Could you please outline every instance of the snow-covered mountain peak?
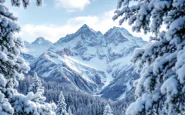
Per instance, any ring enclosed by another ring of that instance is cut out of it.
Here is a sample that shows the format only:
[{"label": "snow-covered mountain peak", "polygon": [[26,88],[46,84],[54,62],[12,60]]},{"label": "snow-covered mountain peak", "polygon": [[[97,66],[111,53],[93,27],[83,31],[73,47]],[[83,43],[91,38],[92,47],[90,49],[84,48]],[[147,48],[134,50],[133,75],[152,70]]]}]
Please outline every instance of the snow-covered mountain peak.
[{"label": "snow-covered mountain peak", "polygon": [[119,27],[114,26],[112,29],[113,30],[119,31],[125,33],[129,34],[127,33],[129,33],[127,29]]},{"label": "snow-covered mountain peak", "polygon": [[30,44],[29,42],[25,41],[24,42],[25,47],[26,46]]},{"label": "snow-covered mountain peak", "polygon": [[49,41],[42,37],[40,37],[38,38],[33,42],[32,43],[32,44],[45,45],[51,45],[53,43]]},{"label": "snow-covered mountain peak", "polygon": [[80,28],[83,29],[90,29],[90,27],[86,24],[85,24]]},{"label": "snow-covered mountain peak", "polygon": [[[109,30],[105,33],[105,36],[109,39],[114,39],[114,37],[118,36],[116,37],[121,37],[126,39],[130,41],[130,39],[125,36],[129,36],[127,35],[134,37],[124,28],[122,28],[114,26],[114,27]],[[116,35],[117,36],[115,36],[115,35]]]},{"label": "snow-covered mountain peak", "polygon": [[142,39],[143,38],[137,37],[136,37],[132,35],[124,28],[116,27],[114,27],[112,28],[105,33],[104,35],[107,39],[108,44],[109,43],[120,42],[130,41],[129,42],[136,44],[141,47],[142,46],[146,44],[147,42]]},{"label": "snow-covered mountain peak", "polygon": [[84,33],[89,32],[95,33],[97,32],[92,29],[86,24],[84,24],[81,28],[80,27],[76,33],[83,33],[86,32]]},{"label": "snow-covered mountain peak", "polygon": [[101,44],[102,43],[104,43],[101,41],[105,41],[105,39],[104,35],[100,32],[95,31],[88,26],[89,25],[84,24],[81,28],[79,28],[76,32],[72,34],[68,34],[68,35],[59,39],[54,45],[55,46],[59,46],[60,48],[60,49],[65,47],[69,47],[68,46],[73,48],[75,49],[79,49],[77,48],[83,47],[83,48],[87,46],[97,46]]},{"label": "snow-covered mountain peak", "polygon": [[[85,24],[74,33],[61,38],[48,49],[43,52],[39,57],[38,56],[41,52],[36,54],[37,50],[43,48],[37,47],[43,45],[36,45],[33,50],[28,50],[38,58],[30,64],[31,70],[33,72],[37,72],[39,76],[40,76],[48,80],[53,80],[62,83],[69,83],[79,89],[87,92],[92,93],[100,94],[102,97],[115,99],[119,98],[124,94],[130,91],[130,85],[134,79],[138,76],[135,72],[133,64],[129,61],[132,55],[135,48],[138,48],[146,44],[143,40],[137,37],[132,36],[127,30],[123,28],[115,27],[111,29],[104,35],[100,31],[95,31]],[[27,55],[23,57],[28,57]],[[29,49],[29,46],[26,47]],[[32,46],[35,44],[31,44]]]},{"label": "snow-covered mountain peak", "polygon": [[35,41],[34,41],[31,43],[30,43],[26,41],[24,41],[24,45],[25,47],[26,48],[22,49],[22,53],[21,56],[27,60],[25,61],[28,61],[30,63],[38,57],[45,51],[50,47],[52,46],[52,42],[51,42],[47,40],[42,37],[37,38]]},{"label": "snow-covered mountain peak", "polygon": [[118,32],[118,31],[126,34],[129,33],[128,30],[127,30],[124,28],[114,26],[114,27],[109,29],[105,34],[107,37],[108,34]]}]

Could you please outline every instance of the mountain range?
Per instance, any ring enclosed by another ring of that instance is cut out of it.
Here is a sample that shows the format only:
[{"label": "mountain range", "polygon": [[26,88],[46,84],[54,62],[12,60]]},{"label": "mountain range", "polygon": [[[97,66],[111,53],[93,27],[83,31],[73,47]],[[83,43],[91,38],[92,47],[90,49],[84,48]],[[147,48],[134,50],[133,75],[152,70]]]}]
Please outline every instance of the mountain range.
[{"label": "mountain range", "polygon": [[135,72],[135,67],[130,61],[135,48],[139,48],[144,46],[147,42],[138,37],[131,35],[126,29],[118,27],[114,27],[109,30],[104,34],[98,31],[93,30],[89,26],[85,24],[79,29],[74,33],[61,38],[55,43],[50,42],[41,37],[36,39],[35,41],[31,43],[25,42],[25,48],[21,54],[24,59],[29,62],[31,69],[29,73],[37,72],[40,77],[46,80],[54,81],[58,83],[63,84],[64,87],[68,88],[68,87],[83,91],[93,95],[103,97],[109,99],[116,100],[125,98],[133,89],[132,82],[140,76]]},{"label": "mountain range", "polygon": [[24,45],[25,45],[24,49],[22,49],[22,51],[21,55],[26,61],[30,63],[37,58],[50,47],[54,44],[53,43],[49,41],[44,39],[43,37],[41,37],[37,38],[34,42],[31,43],[24,41]]}]

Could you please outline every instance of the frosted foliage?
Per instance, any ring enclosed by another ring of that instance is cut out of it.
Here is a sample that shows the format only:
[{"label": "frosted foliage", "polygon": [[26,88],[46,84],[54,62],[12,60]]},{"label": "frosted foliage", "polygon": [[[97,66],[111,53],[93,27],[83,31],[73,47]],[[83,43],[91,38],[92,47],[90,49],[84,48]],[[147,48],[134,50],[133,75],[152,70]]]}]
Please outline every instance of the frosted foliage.
[{"label": "frosted foliage", "polygon": [[6,99],[4,94],[0,91],[0,115],[12,115],[14,111],[13,110],[13,109],[7,99]]},{"label": "frosted foliage", "polygon": [[42,94],[44,94],[44,86],[43,88],[42,83],[40,79],[37,75],[37,73],[34,73],[34,76],[32,80],[33,80],[32,83],[28,89],[30,93],[31,92],[35,93],[40,92]]},{"label": "frosted foliage", "polygon": [[20,30],[19,26],[15,23],[15,21],[17,18],[13,16],[14,15],[10,12],[9,11],[7,7],[2,4],[6,1],[4,0],[0,0],[0,114],[4,115],[8,114],[12,114],[14,113],[14,109],[9,101],[9,99],[15,94],[13,93],[17,91],[13,88],[16,86],[18,86],[18,80],[22,79],[23,73],[24,73],[28,72],[29,68],[28,66],[23,59],[19,56],[21,48],[23,47],[23,43],[22,42],[19,38],[15,38],[13,35],[14,33],[19,31]]},{"label": "frosted foliage", "polygon": [[33,92],[33,93],[38,95],[38,97],[33,100],[33,101],[41,103],[45,103],[43,102],[47,99],[43,96],[44,92],[44,87],[43,87],[40,79],[37,75],[37,73],[34,73],[34,76],[32,80],[32,84],[30,85],[28,89],[30,91],[28,92]]},{"label": "frosted foliage", "polygon": [[[151,38],[152,42],[143,48],[137,49],[134,54],[132,61],[136,64],[137,70],[140,74],[140,78],[135,83],[136,88],[135,93],[137,97],[136,101],[131,104],[126,111],[126,115],[149,114],[166,114],[170,115],[181,114],[185,114],[185,86],[185,48],[185,33],[184,35],[185,27],[185,13],[184,15],[185,7],[185,1],[183,0],[127,0],[119,0],[118,4],[118,8],[115,12],[114,20],[120,18],[120,24],[127,20],[129,24],[133,26],[133,31],[139,32],[143,29],[145,33],[152,32],[155,36]],[[165,31],[161,31],[161,27],[163,24],[167,26]]]},{"label": "frosted foliage", "polygon": [[[15,6],[19,7],[21,4],[22,2],[23,7],[27,8],[27,7],[29,4],[31,0],[11,0],[12,5]],[[42,3],[45,1],[43,0],[35,0],[37,5],[39,6],[43,4]]]},{"label": "frosted foliage", "polygon": [[8,81],[10,85],[7,87],[12,87],[17,85],[17,81],[16,80],[17,78],[20,79],[22,78],[24,72],[28,72],[29,68],[27,64],[19,55],[20,54],[20,50],[23,46],[23,42],[18,38],[15,38],[12,34],[18,31],[19,31],[19,26],[14,22],[16,19],[8,10],[3,4],[0,4],[0,27],[1,25],[0,34],[0,73],[4,76],[6,76],[6,78]]},{"label": "frosted foliage", "polygon": [[67,103],[66,105],[65,100],[65,98],[62,91],[59,96],[59,98],[56,111],[56,115],[68,115],[67,111],[66,110]]},{"label": "frosted foliage", "polygon": [[27,99],[36,104],[37,111],[34,113],[46,114],[51,115],[49,114],[55,115],[55,113],[56,105],[53,103],[46,103],[45,101],[46,99],[44,95],[43,96],[44,92],[44,87],[43,87],[40,79],[37,75],[37,73],[34,73],[34,75],[32,83],[29,88],[29,91],[27,95]]},{"label": "frosted foliage", "polygon": [[39,115],[37,114],[42,115],[55,115],[54,108],[53,109],[53,104],[49,104],[47,103],[41,104],[34,101],[32,101],[39,97],[39,94],[34,94],[31,92],[32,93],[28,93],[28,95],[18,94],[14,95],[11,99],[10,101],[14,109],[14,114],[17,115]]},{"label": "frosted foliage", "polygon": [[73,115],[70,107],[68,109],[68,115]]},{"label": "frosted foliage", "polygon": [[[20,28],[19,27],[15,22],[17,18],[13,16],[13,14],[9,11],[7,7],[2,4],[6,1],[4,0],[0,0],[0,115],[55,115],[55,104],[49,104],[44,102],[44,101],[41,103],[37,101],[36,100],[45,98],[42,91],[40,91],[36,93],[35,94],[31,92],[27,95],[19,94],[15,88],[16,87],[18,86],[18,81],[22,79],[23,78],[23,74],[28,72],[29,68],[28,64],[24,61],[24,59],[20,57],[20,52],[23,47],[23,43],[20,38],[16,38],[13,33],[19,32]],[[13,6],[20,6],[20,0],[11,0]],[[26,8],[27,6],[29,1],[27,0],[21,0],[23,3]]]},{"label": "frosted foliage", "polygon": [[6,80],[2,74],[0,74],[0,115],[9,115],[13,114],[13,108],[12,107],[8,101],[7,97],[6,99],[5,96],[4,91],[6,91],[6,88],[5,87],[7,84]]},{"label": "frosted foliage", "polygon": [[103,115],[113,115],[110,105],[109,104],[105,106],[104,110]]}]

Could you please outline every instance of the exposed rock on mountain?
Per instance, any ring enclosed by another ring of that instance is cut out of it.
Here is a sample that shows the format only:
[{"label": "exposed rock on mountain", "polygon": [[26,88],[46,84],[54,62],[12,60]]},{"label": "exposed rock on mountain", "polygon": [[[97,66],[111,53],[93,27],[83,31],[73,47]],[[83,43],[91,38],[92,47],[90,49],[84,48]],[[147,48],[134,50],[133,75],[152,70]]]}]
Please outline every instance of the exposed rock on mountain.
[{"label": "exposed rock on mountain", "polygon": [[[70,34],[65,37],[61,38],[55,43],[37,59],[31,63],[31,73],[37,71],[38,75],[47,80],[51,80],[56,81],[59,83],[66,83],[77,89],[99,96],[112,99],[114,100],[119,99],[123,99],[133,88],[132,86],[133,80],[138,78],[133,65],[130,61],[132,55],[135,48],[138,48],[143,46],[147,43],[140,38],[132,36],[126,29],[122,28],[115,27],[111,29],[103,35],[101,32],[97,32],[90,28],[85,24],[73,34]],[[40,39],[32,43],[33,45],[37,44],[43,44]]]}]

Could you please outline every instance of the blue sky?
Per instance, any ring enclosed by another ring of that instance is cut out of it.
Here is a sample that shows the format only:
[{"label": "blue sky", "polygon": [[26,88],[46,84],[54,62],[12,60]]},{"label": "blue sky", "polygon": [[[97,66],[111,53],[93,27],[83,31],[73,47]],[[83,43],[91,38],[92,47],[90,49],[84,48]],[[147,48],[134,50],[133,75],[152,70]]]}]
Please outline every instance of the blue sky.
[{"label": "blue sky", "polygon": [[[12,7],[8,1],[6,4],[10,10],[11,11],[18,17],[18,23],[21,27],[21,31],[19,35],[23,40],[31,42],[35,40],[38,37],[44,37],[49,40],[53,42],[55,42],[60,38],[68,34],[73,33],[84,24],[86,24],[93,29],[97,31],[102,31],[100,32],[104,33],[112,27],[115,26],[119,26],[117,21],[113,21],[112,19],[113,13],[116,8],[117,4],[117,0],[45,0],[43,6],[39,7],[36,6],[34,0],[31,0],[30,6],[26,9],[22,8],[24,7],[18,8]],[[144,37],[144,39],[148,39],[147,38],[143,33],[139,34],[138,33],[134,33],[131,31],[131,27],[124,23],[124,24],[120,26],[123,27],[127,29],[133,34],[140,37]]]}]

